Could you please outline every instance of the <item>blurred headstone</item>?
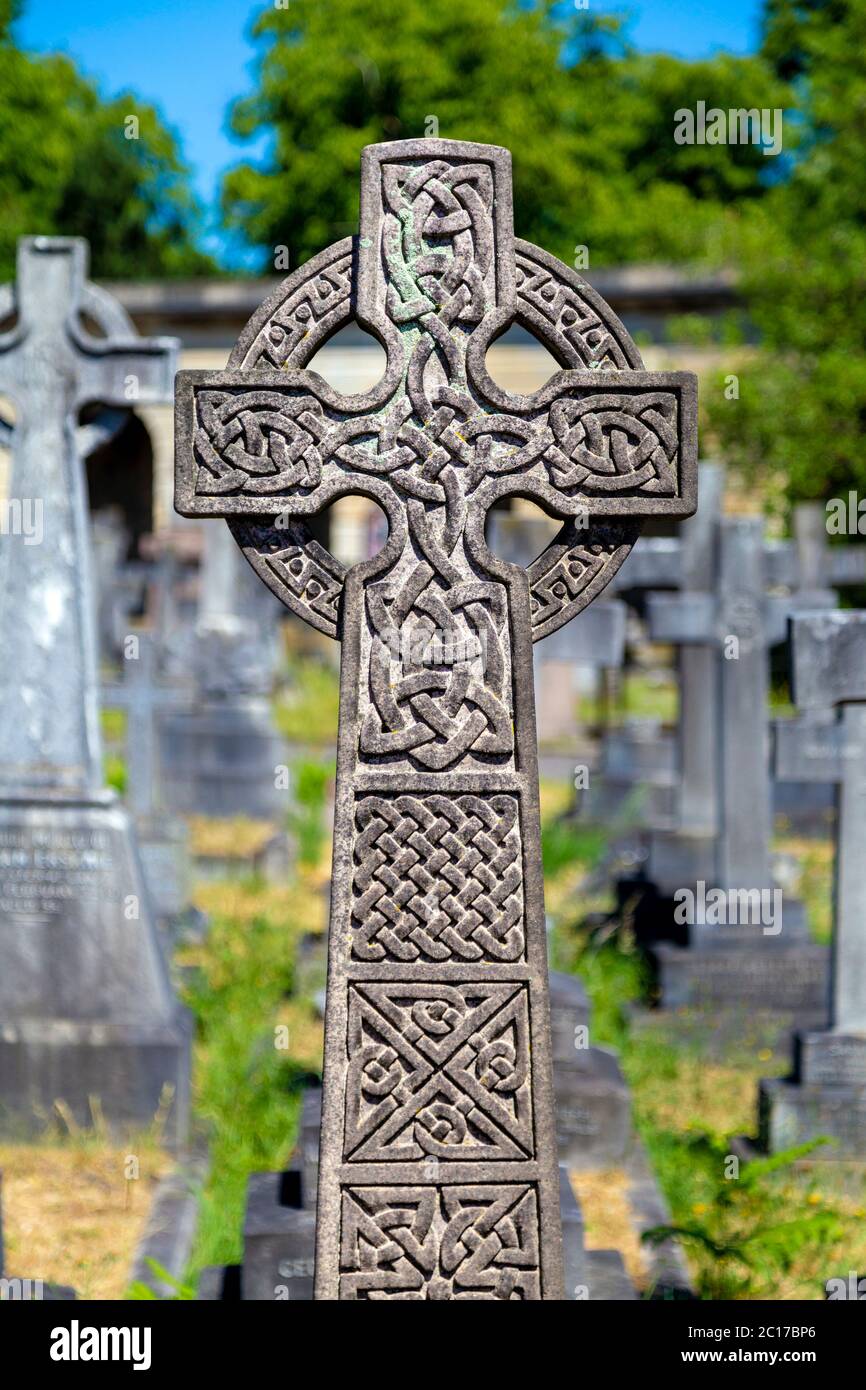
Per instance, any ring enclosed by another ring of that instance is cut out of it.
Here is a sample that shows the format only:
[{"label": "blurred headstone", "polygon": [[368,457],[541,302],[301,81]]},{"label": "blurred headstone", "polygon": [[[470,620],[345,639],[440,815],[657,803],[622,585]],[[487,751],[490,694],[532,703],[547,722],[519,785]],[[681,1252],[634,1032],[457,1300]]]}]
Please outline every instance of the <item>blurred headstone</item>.
[{"label": "blurred headstone", "polygon": [[[186,1017],[172,993],[129,815],[103,783],[95,614],[85,482],[76,434],[77,413],[87,401],[157,403],[170,398],[176,346],[173,339],[138,339],[119,304],[86,281],[86,243],[76,238],[33,238],[20,241],[14,302],[18,322],[0,340],[0,387],[14,398],[20,412],[12,443],[11,499],[39,499],[43,509],[41,537],[11,533],[0,550],[0,978],[0,1122],[7,1132],[38,1128],[56,1100],[63,1101],[79,1126],[93,1122],[92,1103],[98,1103],[108,1124],[117,1130],[149,1125],[162,1104],[175,1141],[186,1132],[190,1038]],[[82,314],[98,324],[105,336],[92,339],[80,324]]]},{"label": "blurred headstone", "polygon": [[796,616],[791,623],[795,701],[803,713],[834,710],[835,718],[819,724],[813,719],[790,724],[776,750],[779,772],[800,778],[825,777],[837,784],[838,792],[830,1028],[826,1031],[804,1031],[798,1035],[792,1079],[762,1081],[760,1109],[762,1140],[771,1153],[826,1135],[835,1141],[832,1147],[818,1149],[814,1157],[866,1159],[866,611],[846,611]]}]

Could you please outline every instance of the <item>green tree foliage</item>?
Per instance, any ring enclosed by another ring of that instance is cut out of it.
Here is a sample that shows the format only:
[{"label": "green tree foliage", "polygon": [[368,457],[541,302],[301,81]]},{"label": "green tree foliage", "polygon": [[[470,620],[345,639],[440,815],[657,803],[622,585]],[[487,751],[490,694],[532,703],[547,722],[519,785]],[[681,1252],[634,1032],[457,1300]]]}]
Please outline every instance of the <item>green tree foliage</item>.
[{"label": "green tree foliage", "polygon": [[[180,158],[177,142],[154,109],[125,92],[107,102],[69,59],[59,56],[36,56],[22,52],[15,44],[12,28],[21,8],[16,0],[0,0],[0,207],[0,279],[13,278],[16,240],[27,233],[82,235],[90,240],[92,273],[108,278],[205,273],[214,269],[213,261],[194,247],[197,210],[188,187],[188,171]],[[137,117],[137,138],[128,138],[135,128],[126,118]]]},{"label": "green tree foliage", "polygon": [[789,176],[744,218],[738,251],[749,312],[761,335],[761,353],[741,368],[738,401],[723,401],[720,391],[711,397],[711,419],[727,455],[756,478],[785,475],[789,500],[835,497],[851,488],[866,489],[866,451],[862,448],[866,415],[866,188],[862,175],[866,157],[866,0],[769,0],[762,53],[777,75],[794,83],[796,100],[784,130],[797,130],[798,146]]},{"label": "green tree foliage", "polygon": [[530,5],[495,0],[292,0],[290,7],[263,9],[253,27],[261,48],[255,90],[232,109],[231,126],[240,138],[270,135],[270,154],[259,167],[247,161],[227,174],[222,191],[225,221],[261,249],[264,265],[276,246],[287,245],[292,266],[357,227],[358,157],[365,143],[429,135],[432,116],[441,136],[506,145],[515,151],[515,221],[518,232],[571,262],[576,244],[589,247],[590,265],[647,259],[716,260],[723,254],[733,205],[758,199],[765,189],[769,164],[757,146],[680,146],[673,141],[674,112],[699,100],[722,106],[783,106],[787,88],[761,59],[726,56],[692,64],[664,55],[636,55],[625,45],[618,21],[540,0]]}]

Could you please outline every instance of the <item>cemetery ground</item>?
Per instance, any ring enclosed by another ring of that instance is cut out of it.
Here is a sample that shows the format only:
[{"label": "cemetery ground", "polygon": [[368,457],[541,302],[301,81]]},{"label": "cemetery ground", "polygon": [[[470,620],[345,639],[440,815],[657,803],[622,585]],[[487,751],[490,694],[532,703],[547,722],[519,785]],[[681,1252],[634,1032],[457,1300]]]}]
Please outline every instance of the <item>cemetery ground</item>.
[{"label": "cemetery ground", "polygon": [[[583,976],[593,1005],[592,1042],[616,1048],[631,1091],[636,1127],[670,1208],[698,1297],[705,1299],[821,1299],[828,1276],[866,1265],[866,1178],[855,1168],[778,1161],[742,1167],[736,1180],[723,1176],[733,1136],[755,1134],[758,1079],[787,1071],[787,1057],[770,1025],[758,1018],[713,1032],[705,1016],[686,1010],[666,1016],[651,1010],[649,975],[626,918],[615,930],[597,927],[614,900],[588,886],[608,844],[607,832],[581,825],[571,817],[572,789],[564,780],[541,779],[546,906],[552,921],[551,965]],[[195,902],[212,922],[205,940],[180,947],[173,961],[178,985],[196,1020],[194,1095],[196,1133],[208,1152],[191,1263],[174,1296],[192,1298],[201,1269],[239,1261],[248,1174],[285,1166],[299,1122],[303,1087],[321,1073],[333,762],[338,676],[314,647],[291,650],[291,693],[275,710],[283,733],[299,750],[293,766],[294,806],[288,818],[297,851],[289,880],[277,884],[251,874],[197,884]],[[131,1145],[118,1146],[99,1133],[81,1134],[65,1122],[61,1105],[38,1145],[0,1147],[5,1186],[7,1260],[12,1274],[22,1251],[47,1279],[74,1284],[81,1298],[153,1297],[125,1281],[156,1184],[173,1162],[158,1145],[158,1125]],[[638,1290],[647,1293],[647,1254],[632,1219],[625,1171],[572,1172],[572,1182],[583,1208],[588,1248],[618,1249]],[[782,834],[777,845],[798,867],[814,936],[829,940],[832,862],[830,841],[800,841]],[[640,711],[672,717],[671,692],[638,673],[620,694],[619,714]],[[256,825],[198,819],[193,836],[214,852],[251,845]],[[110,756],[107,777],[122,789],[125,773],[121,759]],[[136,1180],[124,1176],[130,1152],[139,1160]],[[111,742],[117,714],[104,716]]]}]

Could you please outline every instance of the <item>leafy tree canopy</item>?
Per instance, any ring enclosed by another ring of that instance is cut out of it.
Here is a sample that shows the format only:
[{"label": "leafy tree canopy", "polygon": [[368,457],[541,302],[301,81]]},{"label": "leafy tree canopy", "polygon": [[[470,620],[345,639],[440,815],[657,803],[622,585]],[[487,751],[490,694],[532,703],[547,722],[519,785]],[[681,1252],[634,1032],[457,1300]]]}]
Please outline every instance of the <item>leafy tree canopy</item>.
[{"label": "leafy tree canopy", "polygon": [[761,353],[741,371],[739,402],[724,402],[717,392],[710,416],[727,455],[755,476],[785,475],[788,499],[836,497],[851,488],[866,490],[866,451],[862,448],[866,415],[866,187],[861,173],[866,164],[866,0],[769,0],[762,53],[777,73],[795,81],[796,103],[789,122],[799,133],[791,174],[744,220],[738,250],[749,313],[761,332]]},{"label": "leafy tree canopy", "polygon": [[[19,0],[0,0],[0,204],[0,279],[14,277],[16,239],[28,233],[82,235],[90,241],[92,273],[98,277],[138,277],[208,273],[215,269],[213,261],[195,248],[194,241],[197,212],[175,138],[151,106],[144,105],[127,92],[107,101],[67,57],[27,55],[15,45],[13,26],[21,11]],[[137,117],[137,138],[127,138],[136,129],[126,118]]]},{"label": "leafy tree canopy", "polygon": [[430,117],[437,119],[439,135],[506,145],[515,152],[515,221],[518,232],[571,262],[576,244],[588,246],[591,265],[622,261],[718,259],[723,253],[734,208],[759,198],[767,186],[769,162],[756,145],[677,145],[673,138],[675,110],[703,101],[724,108],[743,106],[784,107],[788,88],[761,58],[719,57],[688,63],[665,55],[637,55],[625,45],[618,21],[539,0],[531,5],[489,0],[292,0],[288,8],[267,7],[253,24],[261,49],[255,90],[234,105],[230,125],[241,139],[268,133],[271,152],[262,164],[244,163],[226,175],[222,197],[225,222],[261,249],[264,267],[278,246],[287,246],[292,266],[357,227],[358,157],[365,143],[430,134]]}]

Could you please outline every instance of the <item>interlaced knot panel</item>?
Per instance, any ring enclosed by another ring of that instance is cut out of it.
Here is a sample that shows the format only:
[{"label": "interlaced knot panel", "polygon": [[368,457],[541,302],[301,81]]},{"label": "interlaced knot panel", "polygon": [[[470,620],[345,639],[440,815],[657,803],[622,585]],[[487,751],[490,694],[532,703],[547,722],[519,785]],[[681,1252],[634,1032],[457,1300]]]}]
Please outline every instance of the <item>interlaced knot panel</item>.
[{"label": "interlaced knot panel", "polygon": [[517,798],[509,795],[479,796],[409,795],[388,797],[372,795],[358,799],[355,814],[356,835],[353,846],[352,955],[361,961],[519,960],[525,955],[521,847]]}]

